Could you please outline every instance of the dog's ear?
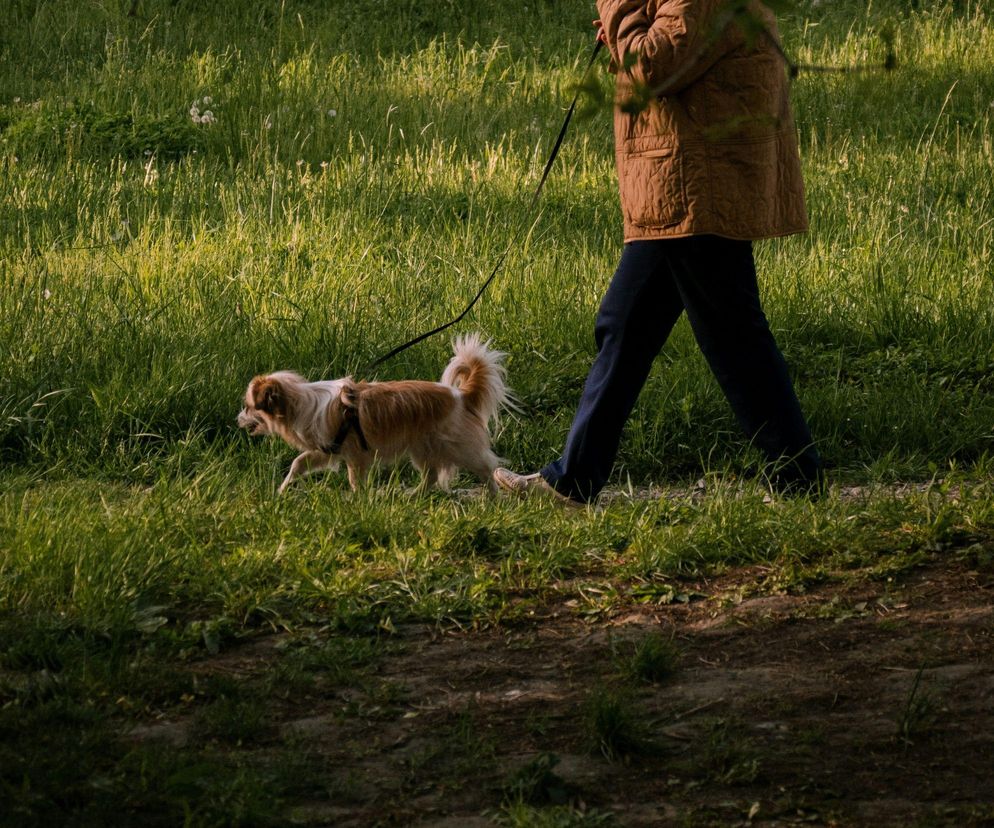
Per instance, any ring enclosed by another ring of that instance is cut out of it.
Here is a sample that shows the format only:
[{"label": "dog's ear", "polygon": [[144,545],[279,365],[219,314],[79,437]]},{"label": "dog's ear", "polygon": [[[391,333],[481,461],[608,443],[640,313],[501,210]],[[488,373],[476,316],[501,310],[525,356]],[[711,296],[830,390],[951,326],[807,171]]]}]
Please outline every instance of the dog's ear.
[{"label": "dog's ear", "polygon": [[280,381],[272,377],[265,376],[254,379],[251,387],[253,407],[258,410],[277,418],[284,418],[288,412],[288,396]]}]

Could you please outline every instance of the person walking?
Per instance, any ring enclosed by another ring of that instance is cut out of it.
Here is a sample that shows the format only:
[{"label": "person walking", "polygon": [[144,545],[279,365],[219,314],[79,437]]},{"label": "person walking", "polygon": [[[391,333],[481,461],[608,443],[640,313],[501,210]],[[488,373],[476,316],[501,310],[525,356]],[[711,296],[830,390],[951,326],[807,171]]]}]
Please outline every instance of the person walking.
[{"label": "person walking", "polygon": [[607,45],[616,79],[614,126],[617,170],[625,241],[619,265],[601,303],[595,323],[596,353],[561,457],[534,474],[521,474],[499,467],[493,475],[500,488],[520,493],[539,491],[581,505],[595,499],[611,473],[623,428],[652,365],[681,313],[686,312],[696,340],[747,438],[765,454],[768,480],[776,490],[789,493],[821,491],[824,478],[821,461],[760,300],[752,241],[806,231],[807,219],[796,132],[788,98],[788,82],[774,14],[761,3],[716,0],[598,0],[597,37]]}]

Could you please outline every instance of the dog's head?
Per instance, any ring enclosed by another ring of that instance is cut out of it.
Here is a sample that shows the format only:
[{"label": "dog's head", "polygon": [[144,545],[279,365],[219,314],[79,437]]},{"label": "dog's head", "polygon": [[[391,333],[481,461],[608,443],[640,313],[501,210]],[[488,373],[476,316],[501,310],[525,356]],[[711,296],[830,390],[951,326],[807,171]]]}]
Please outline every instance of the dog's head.
[{"label": "dog's head", "polygon": [[237,418],[238,426],[249,430],[251,435],[262,435],[278,433],[293,419],[294,385],[304,380],[296,375],[288,372],[279,372],[274,374],[256,376],[250,383],[246,391],[243,408],[239,413]]}]

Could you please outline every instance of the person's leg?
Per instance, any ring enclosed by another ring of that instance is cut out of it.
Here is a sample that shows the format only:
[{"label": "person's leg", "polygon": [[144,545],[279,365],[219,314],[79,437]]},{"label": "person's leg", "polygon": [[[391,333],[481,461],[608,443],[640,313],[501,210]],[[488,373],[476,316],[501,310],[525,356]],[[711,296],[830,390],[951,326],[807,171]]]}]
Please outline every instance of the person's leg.
[{"label": "person's leg", "polygon": [[751,243],[712,236],[700,236],[681,240],[680,253],[671,257],[673,276],[688,314],[695,337],[747,437],[767,456],[772,484],[782,490],[810,490],[821,486],[823,475],[821,461],[794,390],[787,366],[772,334],[760,300]]},{"label": "person's leg", "polygon": [[595,325],[595,337],[598,353],[588,375],[562,457],[541,470],[542,477],[559,493],[580,501],[592,500],[604,485],[611,471],[617,452],[622,430],[649,372],[651,365],[683,310],[683,304],[674,284],[667,261],[671,240],[634,242],[626,244],[617,270],[600,306]]}]

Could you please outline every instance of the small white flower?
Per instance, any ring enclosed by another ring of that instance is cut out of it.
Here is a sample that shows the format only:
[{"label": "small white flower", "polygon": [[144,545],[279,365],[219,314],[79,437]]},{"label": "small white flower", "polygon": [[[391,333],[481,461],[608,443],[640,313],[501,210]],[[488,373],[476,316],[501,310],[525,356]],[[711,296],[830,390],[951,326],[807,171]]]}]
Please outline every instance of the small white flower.
[{"label": "small white flower", "polygon": [[327,169],[328,165],[330,164],[326,161],[322,161],[320,164],[321,169]]},{"label": "small white flower", "polygon": [[205,96],[202,101],[198,99],[194,101],[190,108],[189,113],[192,121],[197,124],[211,124],[216,123],[216,117],[212,110],[207,109],[201,113],[200,109],[201,103],[205,106],[209,105],[213,99],[209,96]]},{"label": "small white flower", "polygon": [[205,96],[203,99],[203,103],[206,107],[206,105],[210,105],[212,102],[212,97],[210,96]]},{"label": "small white flower", "polygon": [[154,156],[150,156],[145,167],[145,174],[143,184],[146,187],[152,187],[156,185],[159,179],[159,170],[154,166],[156,160]]},{"label": "small white flower", "polygon": [[118,242],[124,237],[128,229],[129,221],[126,219],[121,221],[119,230],[110,236],[110,242]]},{"label": "small white flower", "polygon": [[337,110],[335,109],[330,109],[326,111],[328,116],[333,118],[337,116]]},{"label": "small white flower", "polygon": [[43,299],[47,300],[51,298],[52,294],[50,290],[46,288],[42,293],[42,295]]},{"label": "small white flower", "polygon": [[900,205],[899,208],[900,212],[904,213],[905,214],[909,213],[909,209],[908,207],[904,205]]},{"label": "small white flower", "polygon": [[19,97],[14,97],[13,99],[13,103],[16,104],[20,103],[21,102],[21,98]]}]

